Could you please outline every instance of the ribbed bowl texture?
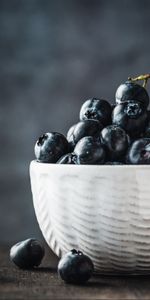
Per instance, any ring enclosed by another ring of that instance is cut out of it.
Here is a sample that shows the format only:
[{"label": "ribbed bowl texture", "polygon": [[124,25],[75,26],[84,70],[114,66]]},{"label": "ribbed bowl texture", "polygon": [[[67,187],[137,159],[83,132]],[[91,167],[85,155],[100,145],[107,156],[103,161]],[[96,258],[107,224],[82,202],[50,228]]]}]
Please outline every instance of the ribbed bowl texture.
[{"label": "ribbed bowl texture", "polygon": [[90,257],[94,264],[96,272],[110,274],[143,274],[150,273],[150,166],[118,165],[114,166],[108,165],[77,165],[45,164],[32,161],[30,165],[30,172],[31,186],[35,211],[40,228],[46,241],[55,254],[60,257],[67,252],[74,248],[82,251]]}]

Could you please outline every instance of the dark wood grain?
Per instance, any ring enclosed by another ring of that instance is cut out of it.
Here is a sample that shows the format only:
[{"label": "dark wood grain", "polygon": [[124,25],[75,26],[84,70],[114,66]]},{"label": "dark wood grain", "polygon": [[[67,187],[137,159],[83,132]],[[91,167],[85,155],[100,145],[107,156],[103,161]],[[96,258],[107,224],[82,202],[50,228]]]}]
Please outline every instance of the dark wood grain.
[{"label": "dark wood grain", "polygon": [[95,276],[84,286],[75,286],[66,284],[57,277],[57,264],[58,260],[54,254],[48,249],[46,249],[46,255],[41,266],[35,270],[29,271],[24,271],[19,269],[12,264],[9,259],[9,247],[1,246],[0,249],[0,300],[8,299],[19,300],[27,299],[28,300],[33,299],[40,300],[63,299],[68,300],[83,299],[87,300],[90,299],[94,300],[99,299],[113,299],[117,300],[126,299],[150,299],[150,276],[130,277]]}]

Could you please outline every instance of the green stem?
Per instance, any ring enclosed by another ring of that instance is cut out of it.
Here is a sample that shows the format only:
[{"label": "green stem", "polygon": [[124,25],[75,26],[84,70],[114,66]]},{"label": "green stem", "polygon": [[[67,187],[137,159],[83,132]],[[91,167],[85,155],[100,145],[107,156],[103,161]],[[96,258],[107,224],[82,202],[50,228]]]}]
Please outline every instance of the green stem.
[{"label": "green stem", "polygon": [[143,83],[143,87],[146,88],[146,87],[148,80],[149,79],[145,79]]},{"label": "green stem", "polygon": [[133,82],[142,80],[143,82],[144,80],[143,85],[144,89],[145,88],[147,84],[148,80],[149,78],[150,80],[150,74],[143,74],[145,75],[141,75],[134,78],[129,77],[128,80],[132,81]]}]

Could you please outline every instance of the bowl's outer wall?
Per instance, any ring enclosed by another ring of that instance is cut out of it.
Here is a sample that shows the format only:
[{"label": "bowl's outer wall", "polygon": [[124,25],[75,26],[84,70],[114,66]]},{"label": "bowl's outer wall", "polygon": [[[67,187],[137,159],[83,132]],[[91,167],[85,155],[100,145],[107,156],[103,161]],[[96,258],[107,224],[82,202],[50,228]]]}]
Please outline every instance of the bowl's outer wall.
[{"label": "bowl's outer wall", "polygon": [[34,206],[38,222],[46,241],[53,251],[59,256],[73,248],[79,249],[91,257],[94,263],[96,271],[103,272],[116,272],[136,274],[141,273],[149,273],[150,269],[150,184],[149,180],[150,176],[150,168],[146,166],[73,166],[40,164],[34,161],[30,164],[30,175]]}]

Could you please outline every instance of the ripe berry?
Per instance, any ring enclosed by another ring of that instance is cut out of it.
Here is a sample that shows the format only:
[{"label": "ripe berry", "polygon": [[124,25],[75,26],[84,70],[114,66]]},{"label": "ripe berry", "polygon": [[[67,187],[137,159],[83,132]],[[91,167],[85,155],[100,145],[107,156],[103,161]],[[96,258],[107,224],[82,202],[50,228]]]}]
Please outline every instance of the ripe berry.
[{"label": "ripe berry", "polygon": [[81,108],[80,113],[80,120],[93,119],[100,121],[103,125],[104,126],[105,126],[111,123],[111,114],[112,110],[111,106],[107,101],[102,99],[93,98],[84,102]]},{"label": "ripe berry", "polygon": [[69,136],[68,141],[72,148],[74,148],[78,141],[84,137],[87,136],[99,137],[100,135],[101,130],[103,129],[103,125],[98,121],[97,120],[87,119],[88,120],[79,121],[81,122],[77,123],[73,130],[71,135]]},{"label": "ripe berry", "polygon": [[78,284],[83,284],[89,280],[92,275],[94,270],[94,266],[91,259],[80,251],[77,251],[74,249],[69,252],[63,257],[61,259],[59,262],[58,267],[58,273],[62,280],[63,280],[67,283]]},{"label": "ripe berry", "polygon": [[128,147],[128,137],[125,131],[120,127],[116,125],[109,125],[102,130],[101,135],[101,140],[104,145],[105,145],[106,149],[107,156],[109,160],[117,160],[122,159],[126,152]]},{"label": "ripe berry", "polygon": [[118,104],[122,103],[131,99],[135,99],[135,100],[140,102],[141,103],[146,107],[149,105],[149,97],[147,92],[145,88],[140,85],[136,83],[131,81],[127,81],[119,86],[116,92],[116,103]]},{"label": "ripe berry", "polygon": [[69,145],[66,139],[62,134],[56,132],[52,132],[50,133],[46,133],[44,134],[40,137],[39,138],[35,145],[35,155],[37,159],[39,162],[48,163],[56,163],[60,157],[61,157],[69,152]]},{"label": "ripe berry", "polygon": [[148,138],[143,138],[134,142],[131,146],[128,153],[127,161],[132,164],[150,164],[150,139]]},{"label": "ripe berry", "polygon": [[105,159],[105,152],[104,147],[98,139],[94,139],[93,137],[89,136],[82,138],[77,144],[74,150],[75,155],[76,153],[77,159],[77,164],[100,164],[104,163]]},{"label": "ripe berry", "polygon": [[116,106],[112,114],[112,123],[121,127],[132,137],[136,137],[140,135],[145,129],[147,122],[147,112],[143,107],[143,105],[139,102],[132,100],[128,101],[127,101]]},{"label": "ripe berry", "polygon": [[37,240],[32,238],[29,239],[25,240],[18,243],[13,246],[12,247],[10,250],[10,258],[14,263],[16,265],[20,268],[27,269],[34,268],[32,267],[39,266],[44,256],[45,252],[44,248],[41,243]]}]

